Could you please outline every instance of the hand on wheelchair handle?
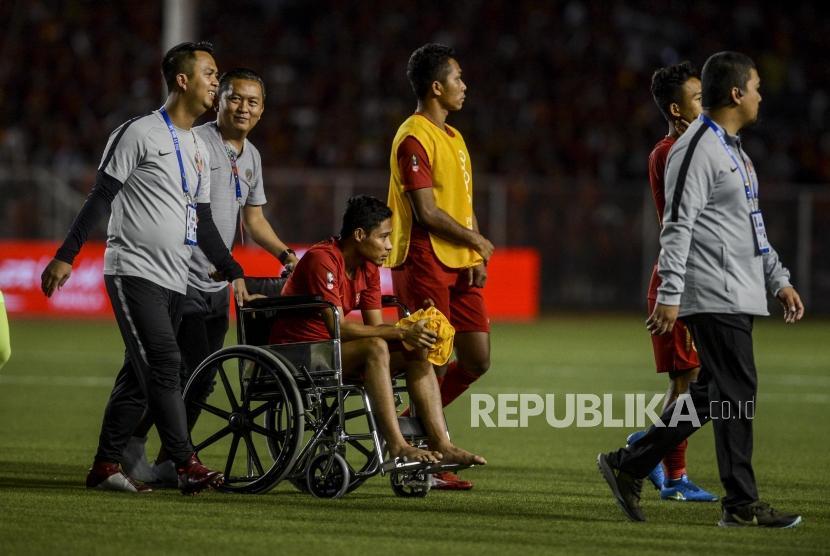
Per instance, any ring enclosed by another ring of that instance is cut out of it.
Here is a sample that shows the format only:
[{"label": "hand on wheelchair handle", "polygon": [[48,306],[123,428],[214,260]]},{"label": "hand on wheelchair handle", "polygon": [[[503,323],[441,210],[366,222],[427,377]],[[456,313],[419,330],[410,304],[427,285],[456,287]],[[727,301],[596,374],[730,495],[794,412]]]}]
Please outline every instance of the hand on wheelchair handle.
[{"label": "hand on wheelchair handle", "polygon": [[283,266],[289,270],[289,273],[294,268],[299,261],[299,259],[293,251],[287,256],[285,265]]},{"label": "hand on wheelchair handle", "polygon": [[237,278],[232,283],[235,299],[239,307],[243,307],[245,302],[257,299],[264,298],[265,296],[261,294],[250,294],[248,293],[244,278]]}]

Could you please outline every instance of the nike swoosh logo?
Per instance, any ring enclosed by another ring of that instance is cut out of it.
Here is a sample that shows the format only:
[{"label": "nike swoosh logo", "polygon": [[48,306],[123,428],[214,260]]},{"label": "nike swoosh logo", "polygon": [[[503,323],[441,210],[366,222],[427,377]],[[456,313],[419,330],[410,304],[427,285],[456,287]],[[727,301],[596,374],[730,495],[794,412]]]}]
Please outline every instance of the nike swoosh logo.
[{"label": "nike swoosh logo", "polygon": [[160,155],[158,156],[164,156],[169,155],[172,151],[166,151],[159,150],[158,154]]},{"label": "nike swoosh logo", "polygon": [[735,167],[730,169],[730,171],[734,173],[738,168],[737,166]]}]

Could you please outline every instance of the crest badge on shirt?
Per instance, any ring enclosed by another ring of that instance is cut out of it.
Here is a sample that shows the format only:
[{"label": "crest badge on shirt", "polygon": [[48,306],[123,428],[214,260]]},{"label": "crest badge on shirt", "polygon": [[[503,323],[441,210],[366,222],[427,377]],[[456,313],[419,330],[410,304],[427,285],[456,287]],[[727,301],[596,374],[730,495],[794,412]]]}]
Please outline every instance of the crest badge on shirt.
[{"label": "crest badge on shirt", "polygon": [[744,160],[745,163],[747,167],[749,175],[751,176],[755,176],[756,174],[754,166],[751,160]]},{"label": "crest badge on shirt", "polygon": [[197,173],[202,174],[204,166],[204,162],[198,150],[197,150],[194,157]]},{"label": "crest badge on shirt", "polygon": [[246,168],[245,174],[246,180],[250,181],[252,179],[253,173],[252,169],[248,168],[247,170]]},{"label": "crest badge on shirt", "polygon": [[419,163],[417,155],[413,154],[411,158],[411,168],[413,172],[418,172],[419,170]]},{"label": "crest badge on shirt", "polygon": [[327,289],[332,290],[334,287],[335,280],[334,276],[332,272],[327,272],[326,275],[326,285]]}]

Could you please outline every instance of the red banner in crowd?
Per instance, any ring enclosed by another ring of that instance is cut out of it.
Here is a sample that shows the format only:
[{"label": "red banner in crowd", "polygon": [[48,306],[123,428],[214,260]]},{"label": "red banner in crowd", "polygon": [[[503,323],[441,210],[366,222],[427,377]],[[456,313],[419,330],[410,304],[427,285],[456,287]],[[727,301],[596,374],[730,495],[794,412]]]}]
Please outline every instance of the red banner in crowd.
[{"label": "red banner in crowd", "polygon": [[[10,315],[30,317],[111,317],[111,311],[102,276],[104,244],[93,242],[86,244],[75,262],[70,280],[51,298],[47,298],[40,292],[40,274],[56,252],[57,244],[50,242],[23,241],[19,242],[0,242],[0,288],[5,298],[6,309]],[[488,264],[488,281],[484,290],[488,311],[494,320],[531,320],[539,315],[539,285],[540,263],[538,254],[534,249],[516,248],[499,248]],[[281,266],[268,254],[255,246],[234,249],[234,254],[249,276],[268,276],[278,274]],[[381,274],[383,293],[392,293],[391,277],[388,270],[384,268]],[[304,250],[297,249],[299,256]]]}]

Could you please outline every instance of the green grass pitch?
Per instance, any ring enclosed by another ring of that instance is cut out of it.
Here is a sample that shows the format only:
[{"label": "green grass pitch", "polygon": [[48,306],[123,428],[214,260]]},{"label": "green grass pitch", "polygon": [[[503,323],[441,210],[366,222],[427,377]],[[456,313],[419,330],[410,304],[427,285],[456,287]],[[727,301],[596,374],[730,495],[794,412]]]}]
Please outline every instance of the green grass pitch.
[{"label": "green grass pitch", "polygon": [[[447,410],[454,441],[486,456],[491,464],[462,473],[476,483],[472,492],[432,492],[424,499],[395,498],[386,478],[376,477],[342,500],[318,500],[282,484],[266,495],[248,496],[211,493],[190,498],[169,490],[141,496],[85,491],[82,480],[94,454],[101,415],[124,349],[114,323],[11,321],[12,358],[0,375],[0,554],[128,554],[132,553],[247,554],[443,554],[630,553],[647,554],[716,553],[751,554],[828,553],[830,510],[825,498],[830,481],[827,471],[830,409],[830,322],[815,320],[788,327],[771,318],[758,321],[755,338],[760,390],[756,408],[754,464],[762,497],[780,509],[802,512],[804,523],[796,530],[722,530],[716,527],[720,504],[663,502],[647,484],[643,494],[647,523],[627,523],[595,468],[596,454],[620,446],[630,429],[588,428],[551,429],[541,418],[531,419],[528,428],[471,428],[469,393]],[[479,393],[612,393],[621,401],[623,393],[662,393],[667,379],[654,373],[649,341],[640,316],[587,316],[550,318],[533,325],[503,324],[494,325],[492,369],[472,390]],[[691,437],[687,463],[692,479],[721,495],[710,425]]]}]

